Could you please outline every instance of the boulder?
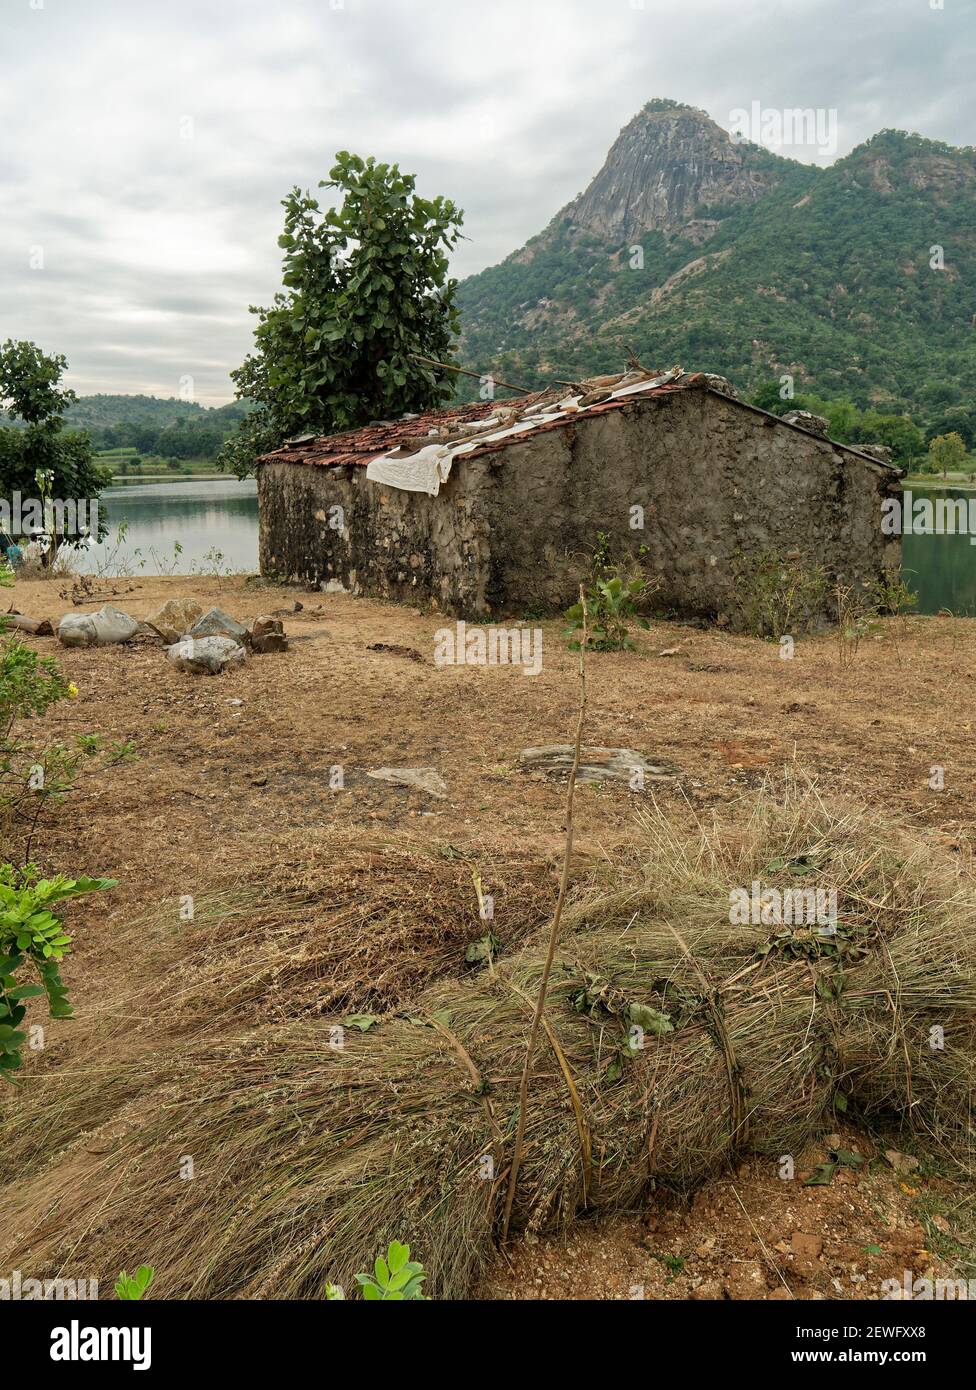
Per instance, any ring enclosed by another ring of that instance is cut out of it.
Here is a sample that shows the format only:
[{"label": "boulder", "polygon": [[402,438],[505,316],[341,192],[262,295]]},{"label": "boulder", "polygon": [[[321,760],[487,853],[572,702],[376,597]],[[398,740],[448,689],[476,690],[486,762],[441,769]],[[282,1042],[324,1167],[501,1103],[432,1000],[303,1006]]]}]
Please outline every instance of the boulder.
[{"label": "boulder", "polygon": [[198,638],[221,636],[231,638],[236,644],[243,645],[248,638],[247,628],[221,609],[215,607],[202,614],[185,632],[189,637]]},{"label": "boulder", "polygon": [[739,399],[738,393],[733,385],[726,377],[712,373],[703,373],[706,383],[709,388],[727,396],[735,400]]},{"label": "boulder", "polygon": [[77,614],[73,613],[64,615],[60,621],[57,634],[60,642],[67,647],[89,647],[97,644],[97,634],[92,616],[87,614]]},{"label": "boulder", "polygon": [[202,606],[193,598],[176,598],[168,601],[155,613],[147,621],[169,645],[176,643],[182,634],[186,633],[203,614]]},{"label": "boulder", "polygon": [[228,668],[243,664],[246,658],[245,648],[231,638],[218,635],[198,638],[186,637],[166,649],[166,658],[179,669],[194,674],[205,674],[216,675]]},{"label": "boulder", "polygon": [[251,648],[257,653],[266,653],[287,650],[288,644],[281,619],[271,615],[257,617],[253,622],[249,634]]},{"label": "boulder", "polygon": [[91,617],[95,627],[98,645],[110,645],[131,640],[135,635],[140,625],[138,620],[111,605],[106,605]]},{"label": "boulder", "polygon": [[824,438],[828,437],[829,423],[826,418],[804,410],[792,410],[783,415],[782,419],[787,423],[795,425]]},{"label": "boulder", "polygon": [[85,647],[117,644],[131,640],[140,626],[138,620],[110,605],[106,605],[94,614],[65,614],[59,623],[58,636],[63,645],[70,647]]},{"label": "boulder", "polygon": [[877,443],[869,443],[852,445],[857,451],[883,463],[892,464],[893,460],[893,450],[888,446]]}]

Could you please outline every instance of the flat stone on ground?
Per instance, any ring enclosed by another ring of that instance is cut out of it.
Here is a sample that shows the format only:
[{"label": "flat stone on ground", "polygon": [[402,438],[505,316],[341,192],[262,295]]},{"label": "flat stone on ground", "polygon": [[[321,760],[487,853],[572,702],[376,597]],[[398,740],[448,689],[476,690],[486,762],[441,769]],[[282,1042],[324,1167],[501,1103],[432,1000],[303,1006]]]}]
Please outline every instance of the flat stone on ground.
[{"label": "flat stone on ground", "polygon": [[[579,781],[595,782],[609,780],[631,783],[636,772],[640,772],[644,780],[665,781],[674,779],[678,771],[674,764],[665,762],[653,763],[643,754],[632,749],[583,746],[581,750],[581,759],[577,777]],[[549,780],[565,780],[568,776],[573,762],[574,746],[569,743],[528,748],[521,751],[518,756],[519,769],[525,772],[539,772]]]},{"label": "flat stone on ground", "polygon": [[447,785],[437,771],[431,768],[381,768],[367,772],[367,777],[396,785],[411,786],[423,791],[438,799],[445,799],[448,790]]}]

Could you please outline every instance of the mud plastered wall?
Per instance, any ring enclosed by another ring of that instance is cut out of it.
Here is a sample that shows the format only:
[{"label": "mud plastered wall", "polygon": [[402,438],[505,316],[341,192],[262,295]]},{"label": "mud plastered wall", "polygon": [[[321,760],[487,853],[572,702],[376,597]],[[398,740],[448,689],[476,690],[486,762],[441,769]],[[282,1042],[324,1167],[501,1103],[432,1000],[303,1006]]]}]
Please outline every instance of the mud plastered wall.
[{"label": "mud plastered wall", "polygon": [[614,558],[638,557],[660,584],[657,602],[683,615],[735,617],[737,575],[750,556],[796,554],[843,583],[869,583],[900,561],[898,541],[881,532],[881,506],[895,475],[825,441],[773,421],[709,391],[684,391],[579,419],[491,453],[456,460],[449,480],[435,499],[370,483],[363,467],[331,469],[275,462],[259,467],[261,572],[301,582],[436,607],[459,616],[478,617],[555,612],[571,604],[602,532]]}]

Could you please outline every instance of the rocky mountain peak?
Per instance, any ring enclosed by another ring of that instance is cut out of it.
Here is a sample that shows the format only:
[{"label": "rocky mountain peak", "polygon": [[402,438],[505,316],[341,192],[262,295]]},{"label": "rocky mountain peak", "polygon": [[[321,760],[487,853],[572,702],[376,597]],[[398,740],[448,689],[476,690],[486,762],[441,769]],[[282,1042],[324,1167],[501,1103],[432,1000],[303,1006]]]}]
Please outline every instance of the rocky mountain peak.
[{"label": "rocky mountain peak", "polygon": [[695,220],[695,212],[754,202],[779,180],[791,164],[749,144],[737,144],[706,112],[660,98],[649,102],[621,131],[602,168],[585,190],[560,215],[583,230],[614,242],[638,238],[645,232],[658,229],[667,235]]}]

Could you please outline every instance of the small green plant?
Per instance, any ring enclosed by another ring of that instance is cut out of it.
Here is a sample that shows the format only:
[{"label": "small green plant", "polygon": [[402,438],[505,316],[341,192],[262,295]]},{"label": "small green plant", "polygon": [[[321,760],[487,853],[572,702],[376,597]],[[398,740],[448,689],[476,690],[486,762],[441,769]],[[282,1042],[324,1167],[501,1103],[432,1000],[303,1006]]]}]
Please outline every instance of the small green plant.
[{"label": "small green plant", "polygon": [[883,576],[876,580],[872,588],[872,597],[876,610],[880,615],[892,617],[907,613],[917,607],[918,597],[907,585],[901,572],[895,573],[886,570]]},{"label": "small green plant", "polygon": [[130,1277],[126,1271],[122,1271],[115,1285],[115,1292],[120,1300],[131,1301],[141,1300],[152,1282],[155,1272],[154,1267],[144,1264],[139,1267],[134,1277]]},{"label": "small green plant", "polygon": [[[634,649],[628,630],[633,623],[645,629],[650,625],[639,611],[656,587],[636,564],[626,568],[612,559],[608,534],[598,531],[597,544],[591,559],[591,579],[584,592],[584,601],[576,602],[563,614],[571,626],[565,630],[571,650],[579,650],[582,638],[584,611],[587,619],[588,648],[599,651]],[[639,554],[642,558],[647,552],[647,546],[641,546]]]},{"label": "small green plant", "polygon": [[214,545],[204,555],[200,561],[192,564],[190,570],[190,574],[218,578],[229,572],[229,567],[225,563],[225,554]]},{"label": "small green plant", "polygon": [[7,740],[14,719],[31,717],[44,714],[50,706],[62,699],[71,697],[71,684],[63,675],[53,658],[42,658],[22,641],[14,639],[6,643],[0,651],[0,741]]},{"label": "small green plant", "polygon": [[355,1277],[362,1288],[364,1300],[427,1301],[420,1289],[426,1277],[422,1264],[410,1261],[410,1246],[393,1240],[389,1245],[386,1257],[377,1256],[373,1274],[360,1273]]},{"label": "small green plant", "polygon": [[740,555],[733,564],[734,589],[739,628],[756,637],[779,639],[785,635],[797,636],[812,631],[823,616],[828,592],[828,576],[823,567],[805,561],[799,556],[773,550],[750,556]]},{"label": "small green plant", "polygon": [[88,775],[94,775],[110,767],[138,760],[132,740],[106,745],[98,734],[77,734],[70,744],[53,743],[40,750],[28,750],[19,741],[9,740],[0,746],[0,818],[16,830],[22,826],[25,839],[23,854],[25,860],[31,858],[35,839],[43,826],[43,817],[49,807],[65,799],[75,788],[83,767]]},{"label": "small green plant", "polygon": [[[0,867],[0,1074],[6,1075],[22,1066],[22,1048],[27,1035],[19,1027],[26,1013],[23,1000],[46,994],[51,1018],[69,1018],[72,1010],[57,966],[70,947],[71,937],[65,932],[60,914],[52,909],[55,904],[82,894],[114,887],[117,881],[108,879],[69,879],[59,875],[50,879],[40,877],[35,866],[30,864],[19,870],[6,863]],[[41,984],[18,983],[17,972],[27,964],[32,964]]]},{"label": "small green plant", "polygon": [[871,634],[877,626],[878,608],[874,595],[867,589],[838,583],[835,587],[834,595],[837,619],[838,658],[843,669],[849,668],[857,655],[862,639]]},{"label": "small green plant", "polygon": [[[32,858],[32,848],[46,809],[72,791],[82,765],[90,772],[133,760],[136,755],[131,740],[105,746],[95,734],[77,734],[67,744],[57,741],[43,747],[29,745],[14,727],[19,723],[43,715],[57,702],[78,696],[77,687],[67,679],[54,659],[40,656],[16,635],[0,644],[0,827],[6,839],[22,829],[25,838],[21,856],[24,863]],[[8,572],[0,568],[0,586],[9,584]],[[5,630],[4,616],[0,614],[0,634]]]},{"label": "small green plant", "polygon": [[668,1253],[651,1252],[651,1257],[664,1265],[668,1272],[668,1283],[673,1282],[676,1277],[683,1272],[686,1257]]},{"label": "small green plant", "polygon": [[[588,630],[588,645],[592,650],[603,651],[633,649],[634,645],[629,635],[629,628],[632,622],[645,629],[650,625],[638,612],[638,604],[645,595],[647,583],[643,576],[626,580],[617,575],[608,580],[595,578],[585,592],[585,610]],[[571,650],[579,650],[583,625],[584,603],[578,602],[566,610],[565,617],[571,625],[565,634],[572,639],[569,644]]]}]

